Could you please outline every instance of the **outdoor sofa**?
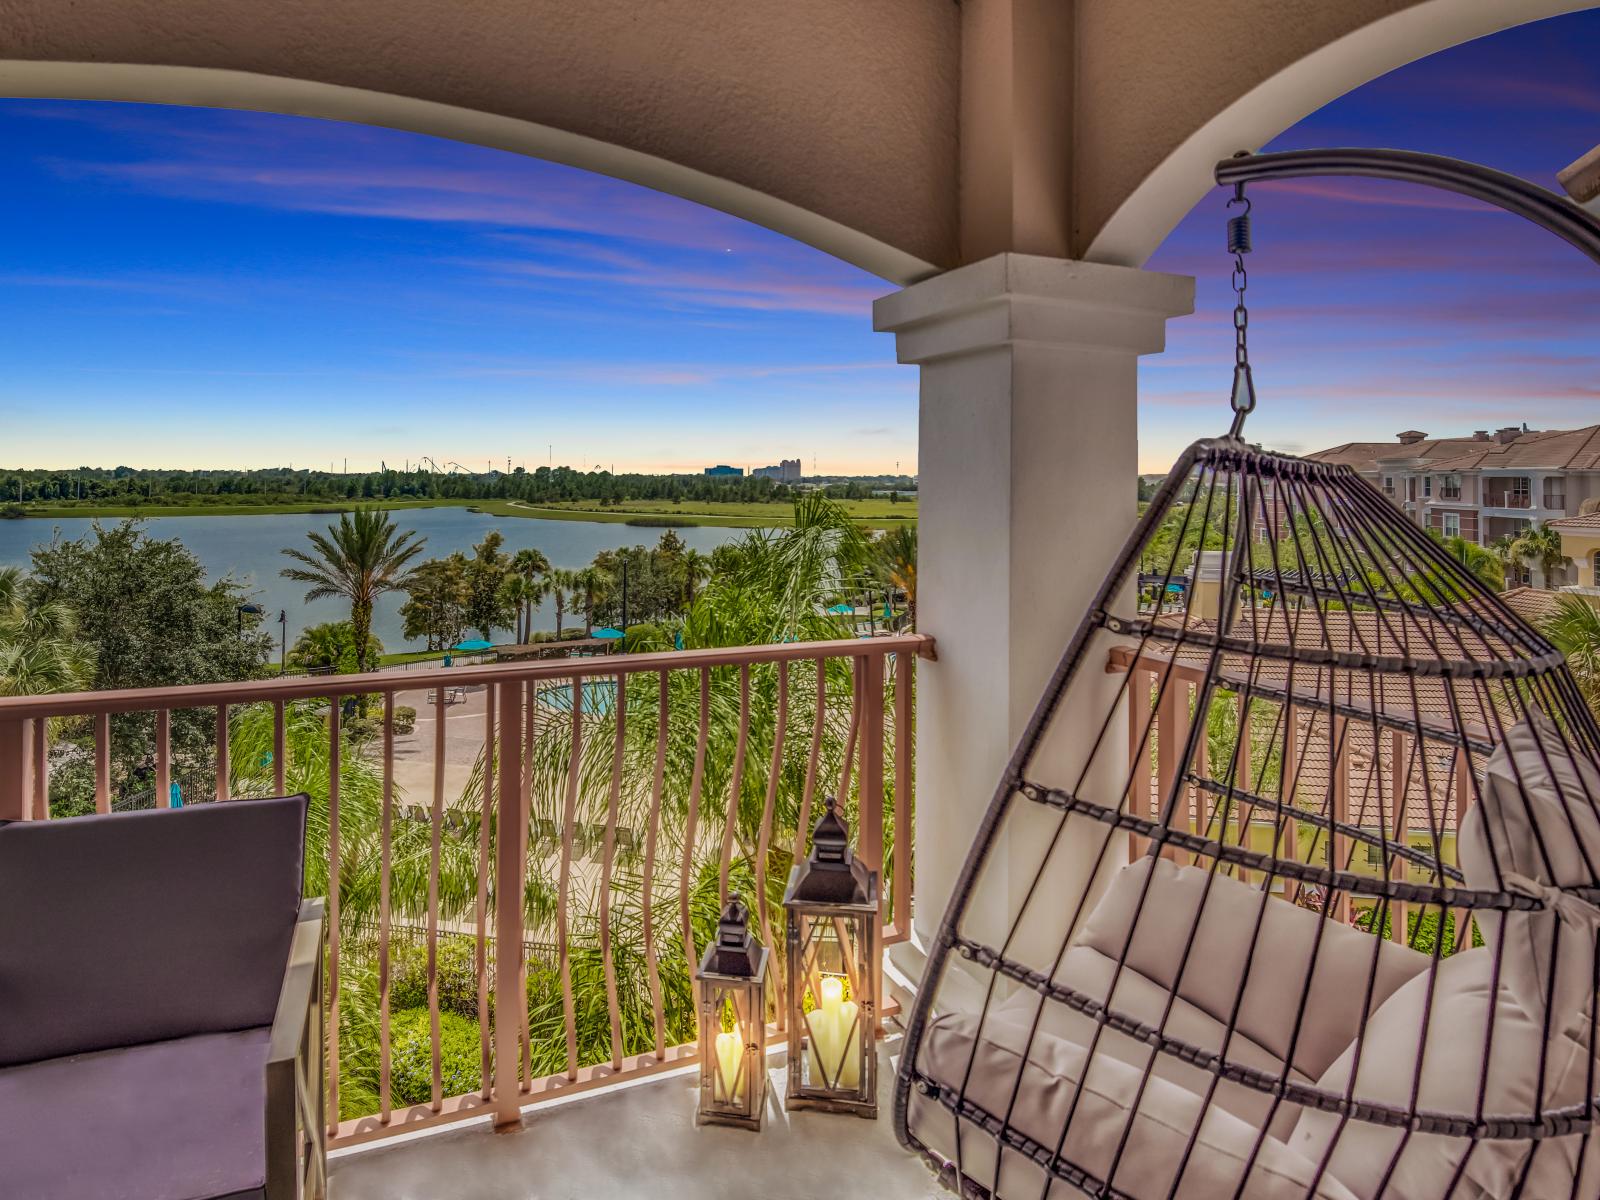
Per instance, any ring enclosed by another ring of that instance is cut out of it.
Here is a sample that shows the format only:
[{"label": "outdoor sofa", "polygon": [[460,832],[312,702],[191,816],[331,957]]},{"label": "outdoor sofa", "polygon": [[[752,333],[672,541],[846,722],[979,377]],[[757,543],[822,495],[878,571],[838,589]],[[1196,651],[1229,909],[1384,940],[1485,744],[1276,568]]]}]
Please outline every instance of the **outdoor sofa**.
[{"label": "outdoor sofa", "polygon": [[0,825],[0,1194],[33,1200],[316,1200],[325,1193],[321,991],[322,901],[302,899],[306,795]]}]

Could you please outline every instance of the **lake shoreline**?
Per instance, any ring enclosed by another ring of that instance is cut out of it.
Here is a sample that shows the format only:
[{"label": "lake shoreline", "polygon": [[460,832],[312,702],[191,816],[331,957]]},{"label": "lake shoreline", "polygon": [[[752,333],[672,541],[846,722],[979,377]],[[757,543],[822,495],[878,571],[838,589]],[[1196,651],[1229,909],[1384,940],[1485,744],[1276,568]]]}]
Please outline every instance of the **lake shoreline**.
[{"label": "lake shoreline", "polygon": [[[71,518],[119,520],[128,517],[222,517],[304,515],[336,516],[368,505],[394,512],[444,508],[462,508],[492,516],[626,525],[639,530],[700,527],[745,528],[785,527],[794,523],[790,503],[773,503],[773,514],[623,508],[606,510],[525,504],[517,500],[437,500],[412,500],[322,501],[305,503],[125,506],[121,505],[60,505],[26,506],[22,515],[5,519],[22,521]],[[916,504],[906,503],[906,516],[857,516],[858,523],[871,529],[889,529],[917,521]]]}]

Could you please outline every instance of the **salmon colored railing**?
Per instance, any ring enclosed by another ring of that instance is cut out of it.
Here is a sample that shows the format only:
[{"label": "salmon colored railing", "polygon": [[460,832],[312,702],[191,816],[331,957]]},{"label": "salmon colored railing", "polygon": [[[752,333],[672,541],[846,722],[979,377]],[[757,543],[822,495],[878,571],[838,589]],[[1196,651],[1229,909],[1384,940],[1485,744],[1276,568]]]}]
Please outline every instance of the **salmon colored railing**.
[{"label": "salmon colored railing", "polygon": [[[331,1145],[346,1145],[487,1112],[503,1125],[540,1100],[667,1068],[695,1056],[689,977],[718,908],[732,889],[758,896],[759,936],[773,946],[784,877],[824,793],[840,795],[856,821],[858,854],[884,873],[885,944],[904,939],[912,902],[912,699],[916,658],[933,656],[931,638],[911,635],[837,641],[109,692],[0,699],[0,820],[50,818],[53,768],[70,758],[97,813],[139,803],[169,808],[174,779],[193,778],[196,744],[210,755],[208,784],[180,803],[305,790],[313,796],[307,890],[326,888],[329,916],[327,959],[328,1099]],[[194,736],[177,746],[175,714],[210,709]],[[400,696],[418,699],[415,729],[396,731]]]},{"label": "salmon colored railing", "polygon": [[[1239,679],[1213,697],[1209,714],[1196,711],[1205,674],[1202,667],[1147,648],[1118,647],[1112,651],[1105,670],[1128,675],[1129,813],[1159,823],[1170,797],[1177,796],[1169,820],[1173,827],[1286,860],[1404,881],[1444,884],[1430,858],[1455,866],[1455,835],[1472,795],[1468,748],[1440,756],[1439,746],[1393,727],[1374,737],[1369,726],[1330,712],[1325,694],[1246,702]],[[1386,932],[1395,941],[1404,941],[1419,917],[1403,899],[1389,904]],[[1217,739],[1233,762],[1208,763],[1209,731],[1226,707],[1227,733]],[[1296,902],[1318,908],[1316,892],[1280,877],[1270,885]],[[1351,923],[1360,917],[1345,893],[1335,892],[1331,916]],[[1189,770],[1179,777],[1192,726],[1203,721]],[[1130,861],[1147,853],[1149,841],[1134,835],[1129,840]],[[1451,913],[1458,944],[1469,934],[1469,922]],[[1163,855],[1186,861],[1190,857],[1168,845]],[[1369,848],[1378,839],[1387,839],[1389,848]],[[1252,870],[1242,876],[1258,883]]]}]

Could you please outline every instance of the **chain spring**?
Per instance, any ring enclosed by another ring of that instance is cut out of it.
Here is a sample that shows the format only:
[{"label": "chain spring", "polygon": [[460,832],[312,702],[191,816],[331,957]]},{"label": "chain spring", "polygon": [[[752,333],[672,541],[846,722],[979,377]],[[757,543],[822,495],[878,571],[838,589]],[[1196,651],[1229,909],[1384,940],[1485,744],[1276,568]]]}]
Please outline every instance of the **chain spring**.
[{"label": "chain spring", "polygon": [[1236,301],[1232,314],[1235,333],[1235,364],[1230,402],[1234,417],[1229,437],[1240,437],[1246,416],[1255,409],[1256,399],[1248,353],[1248,313],[1246,302],[1248,277],[1243,256],[1252,250],[1250,215],[1251,204],[1241,184],[1236,185],[1234,197],[1228,201],[1228,209],[1241,208],[1227,223],[1227,249],[1234,261],[1231,282]]}]

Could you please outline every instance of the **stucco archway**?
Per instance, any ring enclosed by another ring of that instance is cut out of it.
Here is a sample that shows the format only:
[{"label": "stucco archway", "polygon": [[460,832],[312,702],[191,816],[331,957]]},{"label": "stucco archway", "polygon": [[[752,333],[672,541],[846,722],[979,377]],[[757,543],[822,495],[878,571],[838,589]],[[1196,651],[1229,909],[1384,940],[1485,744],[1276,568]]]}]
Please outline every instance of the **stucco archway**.
[{"label": "stucco archway", "polygon": [[1212,173],[1215,163],[1240,150],[1256,150],[1309,114],[1361,85],[1407,63],[1503,29],[1594,6],[1591,0],[1426,0],[1351,31],[1271,75],[1200,126],[1152,170],[1098,229],[1083,254],[1090,261],[1141,267],[1171,231],[1214,184]]}]

